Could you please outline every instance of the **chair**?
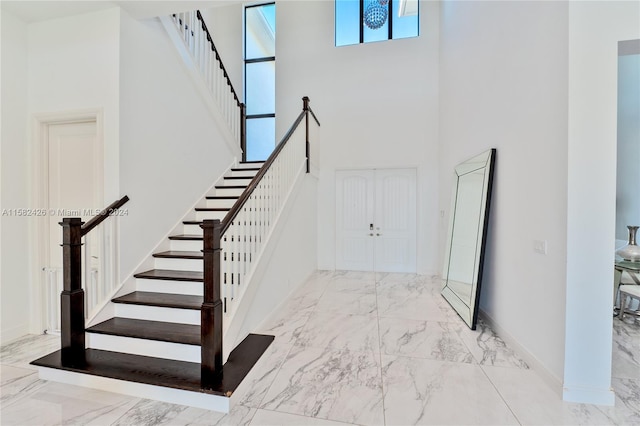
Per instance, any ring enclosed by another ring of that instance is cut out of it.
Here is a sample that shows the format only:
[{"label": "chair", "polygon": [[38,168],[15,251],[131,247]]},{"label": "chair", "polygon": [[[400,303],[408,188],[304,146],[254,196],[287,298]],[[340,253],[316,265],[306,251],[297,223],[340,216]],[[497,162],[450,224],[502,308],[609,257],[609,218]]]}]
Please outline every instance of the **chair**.
[{"label": "chair", "polygon": [[[630,313],[626,310],[630,305],[631,299],[634,299],[640,301],[640,285],[630,284],[632,285],[619,285],[620,299],[621,308],[620,311],[620,320],[623,320],[625,313]],[[638,313],[631,313],[633,315],[638,316]]]}]

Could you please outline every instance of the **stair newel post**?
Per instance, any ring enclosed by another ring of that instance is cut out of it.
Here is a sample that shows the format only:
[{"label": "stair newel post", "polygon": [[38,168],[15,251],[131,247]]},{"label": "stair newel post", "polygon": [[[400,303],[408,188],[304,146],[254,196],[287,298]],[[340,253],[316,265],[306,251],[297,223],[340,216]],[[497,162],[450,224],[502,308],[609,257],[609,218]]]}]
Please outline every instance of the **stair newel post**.
[{"label": "stair newel post", "polygon": [[240,142],[242,153],[242,161],[246,161],[246,106],[244,103],[240,103],[239,108],[240,106]]},{"label": "stair newel post", "polygon": [[305,148],[306,152],[306,173],[310,173],[310,153],[309,130],[309,97],[305,96],[302,98],[303,102],[303,110],[305,113],[306,137],[305,136],[306,146]]},{"label": "stair newel post", "polygon": [[204,294],[201,312],[201,379],[203,388],[212,388],[215,379],[222,371],[222,319],[223,309],[220,293],[221,284],[220,279],[221,222],[217,220],[204,220],[202,226],[204,239],[203,246],[204,270]]},{"label": "stair newel post", "polygon": [[71,366],[84,363],[85,337],[85,307],[84,292],[82,288],[81,273],[82,220],[78,218],[64,218],[60,224],[63,230],[63,290],[60,297],[61,307],[61,342],[62,364]]}]

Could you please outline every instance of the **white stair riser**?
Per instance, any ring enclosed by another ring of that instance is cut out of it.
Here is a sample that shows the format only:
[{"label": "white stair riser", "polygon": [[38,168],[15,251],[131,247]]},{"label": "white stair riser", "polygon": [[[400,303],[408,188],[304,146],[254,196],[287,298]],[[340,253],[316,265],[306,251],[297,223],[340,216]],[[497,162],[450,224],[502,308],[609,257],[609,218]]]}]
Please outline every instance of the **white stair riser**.
[{"label": "white stair riser", "polygon": [[237,200],[237,198],[232,198],[234,199],[215,199],[211,200],[211,199],[206,200],[206,207],[211,208],[229,208],[229,209],[234,205]]},{"label": "white stair riser", "polygon": [[175,251],[201,251],[203,248],[203,240],[170,240],[170,250]]},{"label": "white stair riser", "polygon": [[229,176],[238,177],[254,178],[258,171],[252,170],[242,170],[240,171],[234,171],[230,172]]},{"label": "white stair riser", "polygon": [[251,177],[245,177],[247,178],[237,179],[225,179],[222,181],[222,185],[226,186],[243,185],[249,185],[252,179]]},{"label": "white stair riser", "polygon": [[239,196],[243,193],[244,189],[242,188],[229,188],[219,187],[215,189],[217,197],[218,196]]},{"label": "white stair riser", "polygon": [[170,258],[162,258],[156,257],[154,261],[155,263],[155,269],[177,270],[182,271],[203,271],[203,259],[192,259]]},{"label": "white stair riser", "polygon": [[260,167],[265,163],[263,162],[260,162],[256,163],[241,163],[233,167],[234,168],[251,168]]},{"label": "white stair riser", "polygon": [[176,294],[194,295],[203,296],[203,282],[181,281],[162,280],[144,279],[136,279],[136,290],[139,291]]},{"label": "white stair riser", "polygon": [[152,306],[116,303],[115,306],[115,317],[153,321],[177,323],[196,325],[200,325],[201,321],[201,313],[199,310],[187,309],[182,309]]},{"label": "white stair riser", "polygon": [[103,334],[91,333],[87,333],[87,347],[97,349],[159,358],[176,360],[199,363],[201,358],[201,347],[197,345],[190,345],[152,340],[127,337]]},{"label": "white stair riser", "polygon": [[228,212],[226,211],[196,211],[196,219],[197,221],[218,219],[222,221]]},{"label": "white stair riser", "polygon": [[38,367],[39,379],[52,381],[111,392],[147,399],[152,399],[169,403],[183,405],[225,413],[229,413],[230,403],[230,398],[223,396],[164,387],[145,384],[68,371],[43,367]]},{"label": "white stair riser", "polygon": [[185,224],[184,226],[183,224],[183,234],[188,235],[201,235],[204,233],[203,232],[202,228],[198,225]]}]

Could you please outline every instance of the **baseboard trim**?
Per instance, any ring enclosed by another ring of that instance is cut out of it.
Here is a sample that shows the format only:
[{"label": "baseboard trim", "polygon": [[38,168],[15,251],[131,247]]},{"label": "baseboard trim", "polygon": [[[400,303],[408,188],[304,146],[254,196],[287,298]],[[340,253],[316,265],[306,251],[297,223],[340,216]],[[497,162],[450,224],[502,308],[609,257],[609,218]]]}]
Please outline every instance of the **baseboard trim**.
[{"label": "baseboard trim", "polygon": [[26,335],[30,334],[29,325],[28,323],[24,323],[19,325],[6,328],[3,328],[0,332],[0,344],[4,345],[10,343],[15,340]]},{"label": "baseboard trim", "polygon": [[615,393],[611,388],[607,389],[602,389],[588,388],[570,385],[566,385],[563,389],[563,400],[568,402],[583,403],[608,406],[615,406]]},{"label": "baseboard trim", "polygon": [[503,328],[485,311],[480,308],[480,315],[495,332],[511,347],[515,349],[518,353],[531,368],[559,397],[563,397],[563,381],[550,371],[532,354],[523,346],[509,333]]}]

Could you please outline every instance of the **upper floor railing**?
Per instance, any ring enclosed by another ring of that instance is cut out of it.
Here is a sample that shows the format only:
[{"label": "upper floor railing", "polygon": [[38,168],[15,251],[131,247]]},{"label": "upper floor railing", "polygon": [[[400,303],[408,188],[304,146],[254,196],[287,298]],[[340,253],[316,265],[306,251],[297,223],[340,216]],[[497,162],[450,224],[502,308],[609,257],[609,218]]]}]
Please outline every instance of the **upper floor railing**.
[{"label": "upper floor railing", "polygon": [[246,109],[235,90],[210,33],[199,10],[174,14],[172,18],[194,60],[196,65],[199,70],[208,89],[220,108],[222,114],[234,137],[238,142],[243,152],[245,152],[246,144]]}]

